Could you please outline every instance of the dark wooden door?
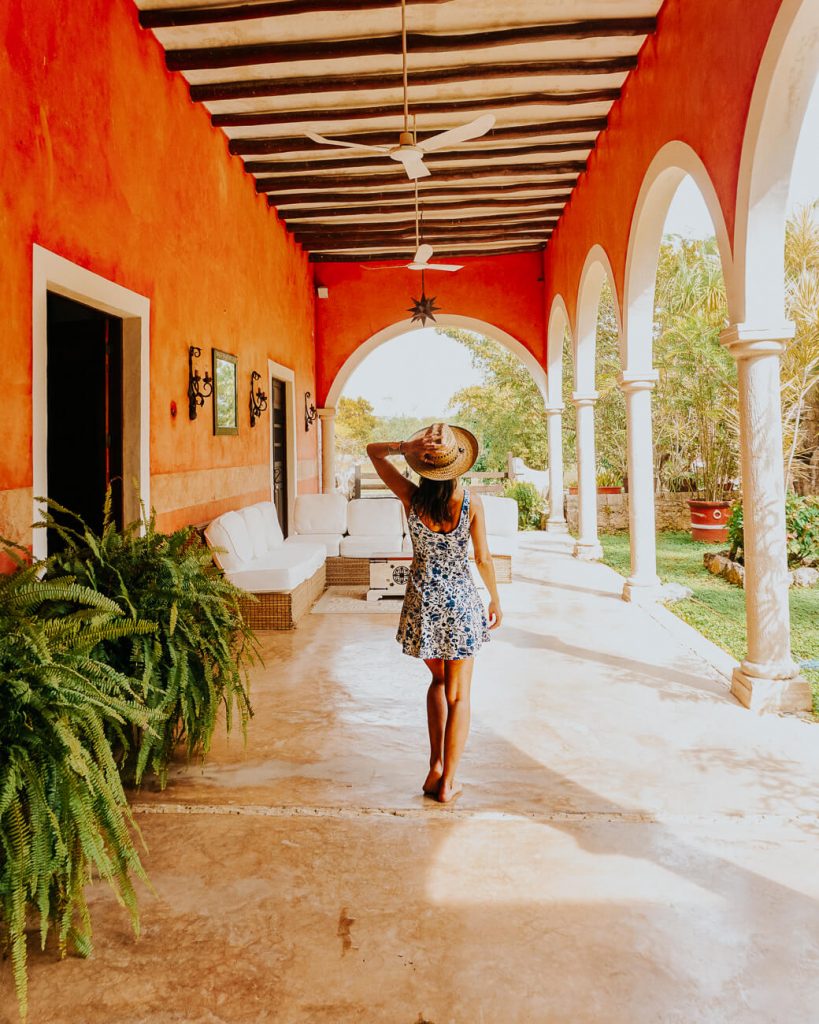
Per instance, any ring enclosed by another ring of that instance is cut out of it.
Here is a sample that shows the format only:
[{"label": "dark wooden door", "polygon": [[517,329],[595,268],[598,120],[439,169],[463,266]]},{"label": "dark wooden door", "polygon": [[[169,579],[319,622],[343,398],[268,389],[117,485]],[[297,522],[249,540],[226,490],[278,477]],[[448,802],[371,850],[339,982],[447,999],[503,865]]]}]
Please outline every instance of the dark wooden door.
[{"label": "dark wooden door", "polygon": [[288,476],[286,435],[287,414],[285,382],[271,377],[271,411],[273,484],[273,496],[279,520],[284,536],[288,536],[288,504],[287,500],[288,488],[287,480]]},{"label": "dark wooden door", "polygon": [[[117,526],[122,527],[123,413],[122,390],[122,320],[58,295],[49,294],[47,308],[47,451],[48,497],[81,517],[95,531],[101,530],[106,490],[111,487],[113,519]],[[49,530],[48,551],[60,548],[59,535]]]}]

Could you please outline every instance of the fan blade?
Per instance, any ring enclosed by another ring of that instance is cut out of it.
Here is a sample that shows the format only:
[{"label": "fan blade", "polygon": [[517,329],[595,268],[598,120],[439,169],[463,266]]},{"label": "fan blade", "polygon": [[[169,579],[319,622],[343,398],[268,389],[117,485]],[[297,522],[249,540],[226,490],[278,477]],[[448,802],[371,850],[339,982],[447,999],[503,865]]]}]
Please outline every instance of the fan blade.
[{"label": "fan blade", "polygon": [[396,159],[402,163],[409,178],[413,180],[430,175],[430,171],[424,165],[422,156],[414,150],[398,150],[391,154],[395,160]]},{"label": "fan blade", "polygon": [[351,143],[340,140],[326,138],[317,133],[307,130],[303,133],[306,137],[319,144],[365,152],[376,152],[380,154],[389,154],[389,147],[379,147],[356,144]]},{"label": "fan blade", "polygon": [[412,261],[414,264],[427,264],[433,253],[433,248],[430,244],[423,243],[418,248]]},{"label": "fan blade", "polygon": [[431,152],[480,137],[488,132],[495,125],[495,114],[485,114],[464,125],[444,132],[417,143],[417,148],[425,152]]},{"label": "fan blade", "polygon": [[463,269],[462,265],[444,264],[430,264],[425,265],[427,270],[446,271],[454,272]]}]

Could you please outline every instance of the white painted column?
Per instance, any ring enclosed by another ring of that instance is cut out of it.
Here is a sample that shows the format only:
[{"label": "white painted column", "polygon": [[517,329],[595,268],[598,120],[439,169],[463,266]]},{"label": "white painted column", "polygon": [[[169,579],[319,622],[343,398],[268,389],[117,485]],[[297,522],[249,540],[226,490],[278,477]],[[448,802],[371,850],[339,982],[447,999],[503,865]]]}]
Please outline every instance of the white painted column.
[{"label": "white painted column", "polygon": [[568,528],[564,513],[564,478],[562,424],[564,405],[560,404],[546,407],[548,440],[549,497],[550,509],[546,532],[556,534],[568,534]]},{"label": "white painted column", "polygon": [[625,395],[627,419],[628,496],[631,563],[631,572],[623,588],[623,600],[635,602],[653,602],[660,596],[660,582],[656,569],[656,543],[654,465],[651,395],[659,376],[656,370],[640,371],[625,371],[621,374],[620,385]]},{"label": "white painted column", "polygon": [[755,711],[808,711],[812,706],[809,682],[802,678],[791,654],[787,570],[785,508],[780,390],[780,357],[793,333],[793,324],[784,323],[773,328],[761,328],[735,323],[723,332],[720,339],[737,362],[744,532],[747,656],[733,674],[732,693],[741,703]]},{"label": "white painted column", "polygon": [[578,472],[579,535],[573,552],[575,557],[585,560],[595,560],[602,557],[602,548],[599,542],[597,530],[597,496],[594,407],[598,397],[597,391],[585,394],[573,393],[572,401],[576,408],[576,427]]},{"label": "white painted column", "polygon": [[317,410],[321,427],[321,463],[322,471],[321,475],[322,483],[321,489],[322,493],[331,493],[336,490],[335,481],[335,417],[336,411],[334,407],[326,407]]}]

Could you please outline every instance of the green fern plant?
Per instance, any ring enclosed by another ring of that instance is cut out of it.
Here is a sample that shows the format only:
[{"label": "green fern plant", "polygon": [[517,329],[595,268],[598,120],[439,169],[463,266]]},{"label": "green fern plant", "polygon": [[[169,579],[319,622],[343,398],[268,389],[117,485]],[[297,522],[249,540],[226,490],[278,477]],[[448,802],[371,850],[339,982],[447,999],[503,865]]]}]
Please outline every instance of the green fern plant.
[{"label": "green fern plant", "polygon": [[132,836],[136,830],[105,733],[108,726],[150,728],[150,714],[136,699],[130,680],[95,654],[105,644],[117,644],[130,637],[150,638],[153,624],[125,616],[115,602],[67,577],[39,578],[40,567],[28,565],[7,546],[19,567],[15,573],[0,576],[0,938],[11,961],[21,1019],[27,1018],[27,922],[38,917],[41,948],[53,930],[62,957],[72,948],[84,956],[90,951],[91,923],[83,889],[94,871],[110,883],[138,933],[137,903],[131,876],[146,879]]},{"label": "green fern plant", "polygon": [[153,771],[164,789],[173,752],[183,744],[189,758],[196,752],[208,752],[222,707],[229,732],[238,714],[244,735],[251,712],[247,668],[259,657],[255,636],[240,613],[240,593],[215,567],[209,550],[192,526],[167,534],[157,531],[154,514],[120,531],[114,525],[107,500],[102,533],[97,535],[77,516],[54,503],[41,525],[52,528],[61,538],[65,549],[48,560],[47,577],[66,575],[110,598],[130,620],[148,619],[158,625],[154,634],[128,636],[100,642],[99,656],[113,668],[138,680],[137,691],[141,700],[156,713],[158,721],[150,731],[132,723],[126,728],[112,726],[109,732],[127,781],[139,785],[147,769]]}]

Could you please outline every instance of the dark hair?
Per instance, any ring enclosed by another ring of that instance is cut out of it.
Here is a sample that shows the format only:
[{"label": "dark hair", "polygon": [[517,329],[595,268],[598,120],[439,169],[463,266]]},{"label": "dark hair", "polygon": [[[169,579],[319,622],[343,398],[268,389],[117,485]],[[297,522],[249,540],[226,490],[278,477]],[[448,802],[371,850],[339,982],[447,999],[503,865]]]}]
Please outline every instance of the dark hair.
[{"label": "dark hair", "polygon": [[449,520],[449,504],[457,485],[457,478],[442,480],[437,480],[421,477],[419,486],[412,497],[412,506],[416,514],[434,524],[446,524]]}]

